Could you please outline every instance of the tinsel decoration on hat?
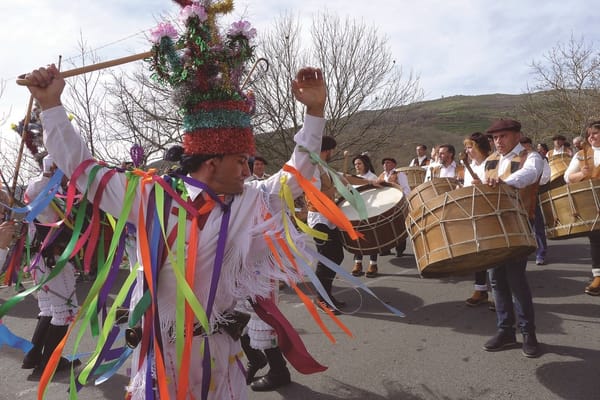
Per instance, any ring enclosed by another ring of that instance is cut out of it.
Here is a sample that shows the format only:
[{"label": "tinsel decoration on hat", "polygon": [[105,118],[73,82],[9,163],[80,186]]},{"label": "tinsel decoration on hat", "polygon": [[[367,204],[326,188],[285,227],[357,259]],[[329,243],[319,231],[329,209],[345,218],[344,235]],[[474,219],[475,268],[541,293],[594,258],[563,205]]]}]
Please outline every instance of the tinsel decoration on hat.
[{"label": "tinsel decoration on hat", "polygon": [[150,61],[154,78],[173,88],[173,98],[183,117],[184,140],[183,145],[185,154],[235,154],[244,153],[253,154],[255,150],[251,121],[255,103],[252,93],[244,93],[239,85],[246,71],[247,64],[253,59],[254,47],[249,43],[256,35],[256,31],[246,20],[233,23],[225,33],[221,32],[216,22],[217,14],[229,13],[233,8],[233,0],[217,2],[209,0],[202,1],[176,0],[181,5],[180,20],[186,30],[180,35],[172,24],[164,22],[150,32],[154,55]]}]

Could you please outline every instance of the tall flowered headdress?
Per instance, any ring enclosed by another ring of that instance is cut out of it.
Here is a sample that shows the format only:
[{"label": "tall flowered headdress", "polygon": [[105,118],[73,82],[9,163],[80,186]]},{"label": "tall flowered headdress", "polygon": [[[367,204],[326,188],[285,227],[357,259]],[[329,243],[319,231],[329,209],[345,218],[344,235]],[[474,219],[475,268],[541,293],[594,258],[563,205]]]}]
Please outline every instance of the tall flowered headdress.
[{"label": "tall flowered headdress", "polygon": [[254,113],[255,103],[253,93],[243,93],[241,86],[241,80],[245,73],[247,64],[252,60],[254,49],[250,42],[256,35],[256,30],[246,21],[235,22],[225,32],[221,32],[216,23],[217,14],[224,14],[233,10],[233,0],[214,2],[210,0],[197,1],[183,0],[174,0],[182,7],[179,16],[185,30],[180,35],[172,24],[164,21],[151,31],[154,55],[151,60],[151,66],[153,77],[172,88],[174,100],[183,116],[184,139],[183,144],[185,154],[230,154],[245,153],[254,154],[255,148],[250,116]]}]

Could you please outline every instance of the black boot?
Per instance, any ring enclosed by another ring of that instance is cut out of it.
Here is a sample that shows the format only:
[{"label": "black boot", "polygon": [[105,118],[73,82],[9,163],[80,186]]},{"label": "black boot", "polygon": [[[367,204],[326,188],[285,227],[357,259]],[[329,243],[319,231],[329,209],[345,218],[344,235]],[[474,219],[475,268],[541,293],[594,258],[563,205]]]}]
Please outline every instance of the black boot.
[{"label": "black boot", "polygon": [[269,370],[267,374],[251,383],[250,387],[254,391],[271,391],[291,383],[290,373],[286,365],[286,362],[279,348],[277,347],[265,350],[265,352],[269,366]]},{"label": "black boot", "polygon": [[40,364],[41,360],[45,337],[49,327],[52,316],[41,316],[39,318],[31,340],[33,347],[25,356],[22,363],[22,369],[32,369],[36,367]]},{"label": "black boot", "polygon": [[[332,288],[333,282],[335,275],[332,277],[328,272],[327,274],[321,273],[316,273],[317,276],[326,292],[329,296],[333,304],[332,305],[339,309],[343,308],[347,304],[344,302],[333,297]],[[318,296],[319,301],[323,301],[327,303],[321,296]]]},{"label": "black boot", "polygon": [[245,354],[248,359],[246,381],[247,385],[250,385],[254,380],[256,373],[261,369],[267,365],[267,360],[265,356],[262,351],[255,349],[250,346],[250,337],[246,334],[241,336],[240,340],[242,348]]},{"label": "black boot", "polygon": [[[32,373],[31,377],[37,377],[41,376],[52,354],[60,342],[66,334],[68,329],[68,325],[58,326],[50,324],[45,340],[40,364],[36,367]],[[81,364],[81,361],[78,359],[70,361],[63,357],[61,357],[55,372],[58,372],[72,368],[71,366],[75,367]]]}]

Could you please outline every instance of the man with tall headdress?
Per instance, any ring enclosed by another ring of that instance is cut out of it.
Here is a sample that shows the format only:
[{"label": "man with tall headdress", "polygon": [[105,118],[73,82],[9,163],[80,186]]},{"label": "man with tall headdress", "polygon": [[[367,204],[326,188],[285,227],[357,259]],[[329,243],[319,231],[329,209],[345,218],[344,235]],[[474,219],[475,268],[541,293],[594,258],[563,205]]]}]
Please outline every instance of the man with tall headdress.
[{"label": "man with tall headdress", "polygon": [[[167,238],[159,239],[157,248],[148,246],[146,242],[156,228],[156,191],[142,181],[134,193],[133,206],[124,217],[138,227],[138,252],[141,268],[136,287],[149,288],[152,301],[141,322],[143,338],[134,355],[134,366],[127,396],[133,399],[145,399],[153,396],[179,398],[246,399],[244,371],[239,367],[240,345],[233,308],[239,300],[250,298],[263,313],[260,318],[281,314],[267,299],[277,279],[299,280],[300,276],[290,268],[273,265],[273,254],[264,237],[270,233],[283,234],[283,212],[279,196],[283,174],[294,197],[302,192],[295,174],[280,171],[264,181],[244,183],[249,174],[248,159],[255,151],[250,117],[254,108],[254,98],[242,92],[239,81],[244,63],[253,56],[249,40],[254,33],[246,21],[234,23],[220,44],[214,20],[206,15],[212,11],[197,3],[182,2],[182,14],[188,29],[183,56],[195,63],[181,62],[172,40],[173,28],[162,26],[152,33],[157,54],[153,68],[162,81],[174,85],[184,116],[184,130],[182,166],[188,176],[174,178],[183,194],[165,199],[164,228]],[[94,170],[87,196],[92,199],[102,189],[99,206],[111,215],[120,216],[124,208],[128,176],[98,165],[69,121],[59,99],[65,83],[55,66],[32,71],[27,77],[34,84],[29,89],[41,104],[46,146],[60,168],[73,179],[81,190],[85,190]],[[295,138],[297,145],[288,163],[288,170],[298,171],[305,177],[312,177],[315,168],[308,154],[299,147],[318,153],[324,126],[325,86],[321,70],[316,68],[301,68],[292,83],[292,91],[296,99],[306,106],[305,124]],[[181,279],[185,279],[197,302],[205,312],[207,324],[196,318],[178,294],[182,293]],[[296,367],[302,366],[305,373],[321,371],[326,368],[305,356]],[[305,248],[307,238],[290,231],[300,252]],[[285,351],[298,356],[298,346],[291,345]],[[178,233],[180,220],[186,221],[182,235]],[[184,266],[185,276],[178,275],[177,269]],[[158,258],[151,257],[152,251],[159,251]],[[182,318],[176,310],[184,306]],[[180,253],[179,246],[184,246],[185,254]]]}]

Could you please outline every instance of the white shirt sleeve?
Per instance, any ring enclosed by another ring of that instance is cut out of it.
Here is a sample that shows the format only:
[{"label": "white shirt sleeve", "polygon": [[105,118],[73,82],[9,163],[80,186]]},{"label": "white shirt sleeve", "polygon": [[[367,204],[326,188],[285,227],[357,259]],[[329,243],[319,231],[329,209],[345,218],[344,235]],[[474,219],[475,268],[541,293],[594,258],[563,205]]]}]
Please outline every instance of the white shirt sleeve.
[{"label": "white shirt sleeve", "polygon": [[401,186],[403,194],[406,196],[410,195],[411,190],[409,184],[407,175],[403,172],[398,172],[397,175],[397,183]]},{"label": "white shirt sleeve", "polygon": [[[41,115],[44,128],[44,143],[48,151],[53,157],[56,164],[64,173],[67,177],[71,177],[73,173],[82,162],[93,158],[82,138],[75,129],[69,120],[65,110],[61,105],[44,111]],[[117,218],[123,208],[125,194],[126,180],[125,173],[116,173],[107,182],[103,192],[99,207]],[[94,202],[94,197],[100,185],[102,178],[110,169],[102,167],[95,177],[93,182],[89,185],[88,199]],[[77,180],[76,185],[82,193],[86,191],[90,172],[97,163],[87,167]],[[137,197],[128,218],[130,222],[137,223],[137,209],[135,205],[140,203]]]},{"label": "white shirt sleeve", "polygon": [[550,181],[551,175],[551,169],[547,160],[543,158],[543,171],[540,180],[540,185],[544,185],[548,183]]}]

